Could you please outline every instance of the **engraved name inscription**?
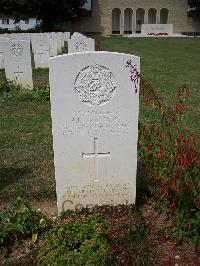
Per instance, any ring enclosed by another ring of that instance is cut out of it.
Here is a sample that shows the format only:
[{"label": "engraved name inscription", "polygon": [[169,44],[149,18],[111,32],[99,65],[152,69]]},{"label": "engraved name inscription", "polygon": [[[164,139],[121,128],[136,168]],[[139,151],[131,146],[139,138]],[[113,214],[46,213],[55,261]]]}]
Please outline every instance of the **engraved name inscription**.
[{"label": "engraved name inscription", "polygon": [[63,131],[63,135],[69,136],[72,135],[78,136],[82,135],[86,135],[99,136],[105,134],[117,135],[126,134],[128,133],[128,126],[127,122],[123,121],[121,121],[120,117],[115,113],[113,113],[109,111],[89,111],[85,112],[79,111],[74,113],[71,122],[65,125]]},{"label": "engraved name inscription", "polygon": [[93,107],[102,105],[106,103],[110,102],[114,95],[115,90],[117,86],[113,80],[112,74],[110,70],[102,66],[95,64],[82,69],[76,78],[74,88],[75,86],[75,91],[79,98],[81,102],[88,105]]}]

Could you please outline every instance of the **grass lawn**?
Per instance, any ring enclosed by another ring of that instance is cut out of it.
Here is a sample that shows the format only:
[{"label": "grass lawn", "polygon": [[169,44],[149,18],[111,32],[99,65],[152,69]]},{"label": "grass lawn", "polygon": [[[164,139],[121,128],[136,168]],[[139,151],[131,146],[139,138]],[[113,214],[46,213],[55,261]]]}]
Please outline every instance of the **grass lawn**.
[{"label": "grass lawn", "polygon": [[[53,160],[53,154],[51,128],[50,105],[50,101],[43,101],[33,100],[29,98],[17,99],[11,97],[4,102],[0,95],[0,152],[1,156],[0,163],[0,200],[10,200],[20,195],[28,199],[47,199],[51,198],[55,199],[55,186]],[[192,132],[196,134],[198,141],[200,138],[200,121],[199,117],[200,113],[200,108],[199,104],[200,96],[200,38],[138,38],[132,39],[115,37],[103,38],[102,45],[104,50],[128,53],[137,55],[141,57],[142,65],[142,75],[144,79],[151,82],[163,100],[165,105],[170,106],[175,104],[177,87],[185,83],[190,86],[192,95],[188,102],[189,103],[185,118],[185,127],[190,128]],[[46,86],[48,83],[48,69],[40,70],[33,69],[34,85],[38,87]],[[141,119],[147,118],[152,120],[152,114],[147,112],[145,109],[141,109]],[[4,71],[0,70],[0,80],[5,78]]]},{"label": "grass lawn", "polygon": [[[196,137],[200,140],[200,121],[199,117],[200,113],[200,107],[199,103],[200,99],[200,38],[143,38],[126,38],[113,37],[109,38],[105,38],[103,42],[103,48],[108,51],[129,53],[141,57],[141,72],[143,79],[144,79],[152,84],[158,94],[160,95],[163,102],[166,106],[174,106],[177,99],[176,97],[177,93],[177,88],[185,84],[189,86],[191,90],[191,98],[188,99],[187,114],[185,117],[185,126],[198,136]],[[141,118],[152,116],[151,114],[142,109],[140,113]]]}]

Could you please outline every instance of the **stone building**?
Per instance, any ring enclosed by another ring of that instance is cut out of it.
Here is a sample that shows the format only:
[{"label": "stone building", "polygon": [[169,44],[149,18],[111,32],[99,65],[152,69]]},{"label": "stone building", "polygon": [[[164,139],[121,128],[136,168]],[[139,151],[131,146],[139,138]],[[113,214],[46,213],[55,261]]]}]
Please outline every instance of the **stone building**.
[{"label": "stone building", "polygon": [[72,31],[77,31],[85,33],[101,33],[105,35],[133,33],[140,32],[142,24],[173,24],[174,29],[174,33],[193,32],[200,32],[200,20],[188,17],[188,0],[92,0],[92,5],[91,16],[80,20],[76,20],[72,23],[71,28]]},{"label": "stone building", "polygon": [[4,29],[13,30],[26,30],[35,28],[37,26],[38,22],[36,19],[37,18],[28,18],[24,20],[21,20],[17,23],[15,23],[15,21],[13,17],[8,15],[0,14],[0,28]]}]

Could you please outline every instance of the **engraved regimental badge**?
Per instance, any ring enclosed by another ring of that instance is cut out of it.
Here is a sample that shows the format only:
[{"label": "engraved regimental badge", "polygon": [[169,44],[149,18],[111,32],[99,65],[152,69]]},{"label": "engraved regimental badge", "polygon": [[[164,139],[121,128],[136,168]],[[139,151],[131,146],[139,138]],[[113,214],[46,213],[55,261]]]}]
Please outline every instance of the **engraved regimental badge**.
[{"label": "engraved regimental badge", "polygon": [[116,83],[113,81],[112,76],[112,72],[108,69],[102,66],[95,64],[97,65],[92,65],[82,69],[76,78],[74,88],[75,86],[75,91],[79,98],[82,103],[95,107],[96,106],[100,106],[107,103],[111,101],[114,95],[116,88]]},{"label": "engraved regimental badge", "polygon": [[17,57],[22,55],[23,53],[23,48],[21,44],[12,44],[12,45],[10,50],[13,55]]}]

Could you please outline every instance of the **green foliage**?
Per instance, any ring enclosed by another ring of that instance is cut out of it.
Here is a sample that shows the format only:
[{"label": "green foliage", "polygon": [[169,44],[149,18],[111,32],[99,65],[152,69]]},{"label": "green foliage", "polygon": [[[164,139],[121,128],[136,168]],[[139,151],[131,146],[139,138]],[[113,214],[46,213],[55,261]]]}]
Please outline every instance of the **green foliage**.
[{"label": "green foliage", "polygon": [[21,86],[13,82],[5,81],[0,80],[0,100],[1,102],[5,102],[9,100],[14,100],[27,101],[31,101],[35,100],[40,101],[46,101],[50,100],[50,90],[49,86],[43,87],[34,87],[33,90],[26,89],[22,89]]},{"label": "green foliage", "polygon": [[200,0],[189,0],[188,3],[190,8],[189,11],[189,15],[192,16],[196,17],[200,17]]},{"label": "green foliage", "polygon": [[163,208],[165,208],[174,220],[176,226],[172,234],[178,238],[188,237],[195,243],[200,242],[200,225],[199,221],[200,215],[200,196],[199,198],[200,186],[199,178],[200,176],[200,155],[197,151],[195,138],[189,132],[184,129],[182,124],[184,111],[185,100],[190,96],[190,89],[185,85],[179,88],[177,101],[174,107],[168,109],[163,106],[158,96],[149,84],[142,82],[142,94],[146,108],[151,108],[152,112],[157,113],[160,118],[160,122],[152,123],[140,124],[140,132],[139,145],[140,161],[144,168],[145,173],[148,178],[149,189],[156,198],[160,201]]},{"label": "green foliage", "polygon": [[0,245],[5,244],[5,243],[12,235],[16,235],[19,237],[29,237],[42,231],[47,225],[46,221],[42,215],[34,211],[29,204],[24,202],[21,198],[18,197],[13,203],[9,209],[4,211],[0,211]]},{"label": "green foliage", "polygon": [[106,223],[102,218],[95,216],[92,217],[79,219],[80,220],[70,220],[63,224],[64,223],[59,224],[53,228],[51,232],[47,234],[39,253],[39,261],[38,265],[100,265],[104,265],[105,259],[106,259],[107,243],[105,236]]},{"label": "green foliage", "polygon": [[151,265],[149,255],[148,245],[146,241],[146,227],[140,212],[133,206],[118,205],[120,206],[108,206],[96,207],[92,209],[79,209],[75,211],[68,211],[63,213],[56,223],[53,229],[46,236],[40,247],[38,259],[38,265],[99,265],[103,266],[110,265]]},{"label": "green foliage", "polygon": [[6,81],[2,80],[0,80],[0,94],[11,92],[16,92],[20,90],[21,86],[16,84],[13,82]]},{"label": "green foliage", "polygon": [[50,100],[50,90],[49,86],[43,88],[37,87],[36,86],[33,90],[33,92],[35,92],[38,97],[38,99],[44,100],[47,101],[45,100]]},{"label": "green foliage", "polygon": [[86,1],[87,0],[69,0],[65,1],[59,0],[22,0],[24,1],[18,0],[0,0],[1,12],[6,14],[13,15],[16,22],[17,22],[21,19],[25,19],[28,17],[35,17],[39,20],[42,20],[42,26],[44,30],[53,30],[54,24],[60,21],[64,21],[68,20],[73,17],[79,15],[86,13],[82,8]]},{"label": "green foliage", "polygon": [[106,233],[106,237],[108,241],[107,264],[105,265],[115,265],[119,266],[124,265],[150,265],[149,251],[148,246],[146,239],[147,235],[146,226],[143,219],[141,214],[134,205],[127,206],[125,205],[119,205],[115,207],[113,206],[106,206],[98,207],[93,211],[105,219],[109,225]]}]

